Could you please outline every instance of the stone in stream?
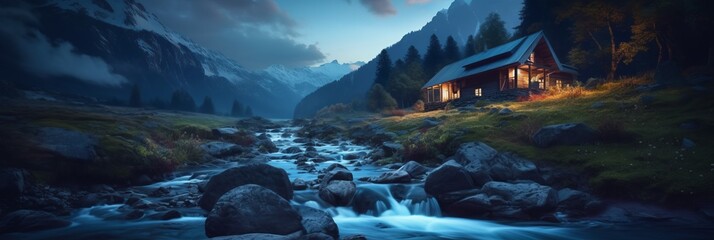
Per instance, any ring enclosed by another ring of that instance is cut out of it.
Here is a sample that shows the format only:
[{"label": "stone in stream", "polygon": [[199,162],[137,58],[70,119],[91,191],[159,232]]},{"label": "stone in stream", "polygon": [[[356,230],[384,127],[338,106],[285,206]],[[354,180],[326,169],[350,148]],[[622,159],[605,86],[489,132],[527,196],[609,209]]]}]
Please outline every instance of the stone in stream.
[{"label": "stone in stream", "polygon": [[30,232],[70,226],[71,222],[61,219],[50,213],[41,211],[25,210],[20,210],[9,213],[0,220],[0,233],[17,232]]},{"label": "stone in stream", "polygon": [[412,178],[416,178],[425,174],[428,170],[427,168],[420,164],[414,161],[410,161],[398,168],[398,171],[404,171],[408,173]]},{"label": "stone in stream", "polygon": [[243,152],[243,148],[235,144],[231,143],[216,141],[210,141],[212,142],[205,143],[200,146],[206,153],[214,157],[223,157],[228,156],[237,155]]},{"label": "stone in stream", "polygon": [[8,196],[15,196],[20,194],[24,192],[26,186],[25,175],[25,171],[20,169],[0,169],[0,191],[3,195]]},{"label": "stone in stream", "polygon": [[336,180],[352,181],[353,179],[353,175],[347,168],[340,164],[334,163],[326,168],[325,171],[326,172],[323,178],[322,177],[322,182],[321,187],[324,185],[329,184],[331,181]]},{"label": "stone in stream", "polygon": [[485,184],[482,189],[482,191],[490,196],[496,195],[501,197],[510,203],[510,205],[521,209],[526,212],[534,214],[541,214],[555,209],[557,202],[558,195],[556,191],[550,187],[531,182],[532,183],[509,183],[493,181]]},{"label": "stone in stream", "polygon": [[293,209],[288,201],[269,189],[253,184],[247,184],[233,189],[228,192],[219,198],[206,218],[205,226],[206,236],[211,237],[235,235],[253,233],[265,233],[283,235],[304,231],[301,221],[302,217]]},{"label": "stone in stream", "polygon": [[277,146],[268,138],[264,139],[262,139],[257,143],[258,151],[262,153],[273,153],[278,152],[279,148],[278,150]]},{"label": "stone in stream", "polygon": [[326,185],[322,184],[319,190],[319,197],[326,202],[334,206],[345,206],[349,205],[356,191],[356,187],[355,183],[351,181],[337,180],[333,180]]},{"label": "stone in stream", "polygon": [[379,176],[374,177],[370,177],[368,180],[369,182],[378,183],[407,183],[411,182],[411,177],[409,173],[405,171],[401,170],[394,170],[396,171],[391,171],[383,173]]},{"label": "stone in stream", "polygon": [[427,177],[425,183],[425,190],[428,194],[435,195],[456,191],[472,189],[475,187],[469,173],[459,164],[452,159],[433,170]]},{"label": "stone in stream", "polygon": [[203,196],[199,200],[198,205],[206,211],[210,211],[217,200],[225,193],[236,187],[248,184],[256,184],[268,188],[287,200],[292,199],[293,195],[292,185],[285,170],[265,164],[253,164],[232,168],[224,171],[214,176],[205,184]]},{"label": "stone in stream", "polygon": [[304,190],[308,188],[307,184],[304,180],[300,178],[296,178],[293,182],[292,185],[294,190]]},{"label": "stone in stream", "polygon": [[328,235],[332,239],[339,239],[339,231],[338,227],[331,216],[327,212],[309,207],[303,206],[294,206],[294,208],[302,217],[302,224],[305,229],[307,234],[315,234],[320,233]]},{"label": "stone in stream", "polygon": [[282,235],[262,233],[250,233],[248,234],[225,236],[211,238],[211,240],[293,240],[298,239],[299,234],[295,233],[296,234]]},{"label": "stone in stream", "polygon": [[542,178],[536,165],[532,162],[511,153],[499,153],[494,149],[487,145],[481,142],[472,142],[462,144],[457,151],[455,158],[470,174],[475,185],[479,187],[486,183],[493,180],[500,181],[525,180],[530,180],[542,182]]},{"label": "stone in stream", "polygon": [[291,147],[290,147],[282,151],[282,153],[291,154],[299,153],[303,151],[298,147],[294,146],[293,146]]}]

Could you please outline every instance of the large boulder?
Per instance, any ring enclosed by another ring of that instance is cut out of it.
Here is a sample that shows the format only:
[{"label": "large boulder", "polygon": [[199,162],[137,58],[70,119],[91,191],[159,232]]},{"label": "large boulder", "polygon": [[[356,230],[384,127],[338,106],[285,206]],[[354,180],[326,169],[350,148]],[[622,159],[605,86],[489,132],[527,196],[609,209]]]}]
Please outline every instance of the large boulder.
[{"label": "large boulder", "polygon": [[224,142],[218,141],[210,141],[199,146],[208,154],[214,157],[223,157],[241,154],[243,152],[243,148],[235,144],[231,143]]},{"label": "large boulder", "polygon": [[258,143],[257,144],[258,151],[262,153],[273,153],[278,152],[279,149],[278,148],[270,139],[267,139],[263,138],[265,139],[260,139]]},{"label": "large boulder", "polygon": [[491,181],[492,179],[489,173],[490,167],[487,162],[495,157],[498,153],[497,151],[484,143],[480,142],[469,142],[461,145],[457,151],[456,156],[455,155],[457,162],[464,166],[464,167],[469,173],[473,181],[476,186],[481,186],[485,183]]},{"label": "large boulder", "polygon": [[493,181],[485,184],[482,189],[483,192],[490,196],[494,195],[499,196],[510,203],[509,205],[519,208],[526,212],[533,214],[541,214],[548,211],[554,210],[557,203],[557,192],[550,187],[531,182],[527,183],[510,183]]},{"label": "large boulder", "polygon": [[491,201],[487,195],[482,193],[480,193],[462,199],[454,203],[447,206],[445,211],[453,215],[464,217],[482,217],[486,215],[491,211],[492,205]]},{"label": "large boulder", "polygon": [[435,195],[451,192],[476,188],[475,187],[470,175],[461,165],[454,161],[450,160],[435,169],[427,176],[425,184],[425,190],[428,194]]},{"label": "large boulder", "polygon": [[353,175],[347,168],[340,164],[335,163],[329,166],[325,169],[325,174],[322,179],[322,182],[321,187],[326,185],[335,180],[353,181]]},{"label": "large boulder", "polygon": [[411,177],[409,173],[405,171],[401,170],[397,170],[393,171],[385,172],[378,176],[374,177],[371,177],[367,180],[370,182],[377,183],[408,183],[411,181]]},{"label": "large boulder", "polygon": [[206,218],[205,227],[207,237],[227,236],[254,233],[265,233],[283,235],[289,234],[304,230],[301,222],[302,218],[297,211],[293,209],[288,201],[274,192],[266,188],[253,184],[246,184],[233,189],[220,197]]},{"label": "large boulder", "polygon": [[299,148],[301,147],[293,146],[283,150],[282,153],[289,154],[293,154],[302,152],[303,151]]},{"label": "large boulder", "polygon": [[93,136],[80,132],[61,128],[47,127],[45,128],[41,128],[37,137],[40,147],[47,149],[60,155],[68,159],[72,159],[82,161],[92,161],[96,156],[95,148],[97,145],[97,141]]},{"label": "large boulder", "polygon": [[25,210],[19,210],[10,213],[0,220],[0,233],[15,232],[28,232],[44,230],[69,226],[71,222],[62,219],[50,213],[41,211]]},{"label": "large boulder", "polygon": [[567,214],[570,217],[579,217],[584,216],[590,214],[596,213],[601,210],[603,206],[602,202],[598,199],[587,193],[569,188],[565,188],[558,191],[558,202],[557,211]]},{"label": "large boulder", "polygon": [[597,136],[596,131],[582,123],[567,123],[565,124],[549,125],[540,129],[533,135],[532,139],[534,144],[539,147],[547,147],[555,145],[580,145],[590,143],[596,140]]},{"label": "large boulder", "polygon": [[326,202],[334,206],[348,206],[356,192],[356,187],[355,183],[351,181],[339,180],[334,180],[320,187],[319,193],[319,197]]},{"label": "large boulder", "polygon": [[416,178],[425,174],[428,170],[427,168],[420,164],[414,161],[410,161],[398,168],[398,171],[404,171],[408,173],[412,178]]},{"label": "large boulder", "polygon": [[331,216],[327,212],[309,207],[303,206],[294,206],[295,210],[302,216],[302,224],[306,231],[306,234],[321,233],[328,235],[335,239],[339,239],[339,232],[338,227]]},{"label": "large boulder", "polygon": [[495,157],[488,161],[489,169],[489,174],[492,179],[497,181],[524,180],[531,180],[539,182],[542,182],[542,178],[540,175],[538,167],[532,162],[522,158],[512,153],[500,153]]},{"label": "large boulder", "polygon": [[25,173],[22,169],[0,169],[0,192],[4,196],[10,197],[18,195],[24,192],[26,184]]},{"label": "large boulder", "polygon": [[265,164],[252,164],[229,169],[222,172],[212,177],[206,184],[204,188],[204,193],[198,203],[200,207],[207,211],[211,210],[218,199],[225,193],[236,187],[248,184],[256,184],[268,188],[287,200],[292,199],[293,195],[292,185],[285,170]]}]

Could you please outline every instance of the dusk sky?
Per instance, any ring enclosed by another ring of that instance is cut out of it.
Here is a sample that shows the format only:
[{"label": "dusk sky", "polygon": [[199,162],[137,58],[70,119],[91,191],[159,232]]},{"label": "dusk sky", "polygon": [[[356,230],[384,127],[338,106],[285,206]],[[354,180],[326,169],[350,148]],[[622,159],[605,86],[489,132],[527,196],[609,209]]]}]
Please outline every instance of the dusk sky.
[{"label": "dusk sky", "polygon": [[[250,68],[263,68],[273,64],[281,64],[291,66],[309,66],[335,60],[342,62],[368,61],[378,54],[380,50],[400,40],[403,35],[411,31],[418,30],[432,18],[438,11],[448,8],[452,0],[280,0],[248,1],[217,0],[209,1],[166,0],[153,0],[141,2],[168,27],[206,47],[218,51]],[[520,5],[520,0],[492,1],[484,8],[498,8],[491,5]],[[507,13],[501,13],[508,23],[517,21],[519,6]]]}]

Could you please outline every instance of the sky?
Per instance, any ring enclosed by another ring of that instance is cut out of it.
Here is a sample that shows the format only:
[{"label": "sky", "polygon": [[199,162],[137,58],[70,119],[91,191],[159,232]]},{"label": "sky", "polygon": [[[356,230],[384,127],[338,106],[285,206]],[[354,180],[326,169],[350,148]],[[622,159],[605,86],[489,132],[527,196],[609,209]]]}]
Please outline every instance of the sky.
[{"label": "sky", "polygon": [[402,36],[409,32],[418,30],[429,21],[438,11],[448,8],[453,0],[256,0],[206,0],[202,1],[184,0],[146,0],[141,2],[160,19],[162,23],[171,29],[208,48],[222,53],[248,68],[261,69],[273,64],[280,64],[292,67],[312,66],[335,60],[344,63],[370,60],[383,49],[400,40]]}]

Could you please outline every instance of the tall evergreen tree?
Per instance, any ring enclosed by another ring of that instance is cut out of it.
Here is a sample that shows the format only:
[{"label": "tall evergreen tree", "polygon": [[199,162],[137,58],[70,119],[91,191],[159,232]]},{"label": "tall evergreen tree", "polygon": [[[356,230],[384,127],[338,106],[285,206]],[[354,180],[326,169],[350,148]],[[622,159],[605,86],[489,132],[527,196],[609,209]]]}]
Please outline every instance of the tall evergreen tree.
[{"label": "tall evergreen tree", "polygon": [[134,84],[132,88],[130,97],[129,102],[129,106],[132,107],[141,107],[142,105],[141,101],[140,90],[137,84]]},{"label": "tall evergreen tree", "polygon": [[428,46],[427,51],[424,57],[423,66],[424,71],[428,79],[433,76],[441,69],[443,61],[443,57],[442,48],[438,38],[435,34],[432,34],[430,38],[430,42]]},{"label": "tall evergreen tree", "polygon": [[182,89],[180,89],[173,92],[170,105],[171,109],[175,110],[184,111],[194,111],[196,110],[196,106],[195,102],[191,96],[188,92]]},{"label": "tall evergreen tree", "polygon": [[502,44],[506,43],[510,37],[508,32],[505,27],[505,22],[501,19],[499,14],[495,13],[490,13],[486,18],[484,22],[480,26],[479,31],[474,39],[475,43],[475,49],[476,53],[481,52]]},{"label": "tall evergreen tree", "polygon": [[407,53],[404,58],[404,63],[408,65],[412,63],[420,63],[421,65],[421,58],[420,54],[416,48],[412,45],[408,48]]},{"label": "tall evergreen tree", "polygon": [[469,35],[467,39],[466,43],[464,46],[464,55],[463,57],[465,58],[473,55],[476,54],[475,45],[474,35]]},{"label": "tall evergreen tree", "polygon": [[200,107],[200,112],[202,113],[209,114],[213,114],[215,113],[215,109],[213,103],[212,104],[212,99],[208,96],[206,96],[203,101],[202,105]]},{"label": "tall evergreen tree", "polygon": [[231,110],[231,115],[236,117],[240,117],[244,115],[245,113],[243,106],[239,101],[235,100],[234,99]]},{"label": "tall evergreen tree", "polygon": [[374,83],[377,84],[386,85],[389,79],[392,69],[392,62],[388,53],[384,48],[380,53],[378,57],[378,60],[376,74]]},{"label": "tall evergreen tree", "polygon": [[444,65],[446,65],[452,63],[461,59],[461,54],[458,45],[451,35],[449,36],[444,47]]},{"label": "tall evergreen tree", "polygon": [[387,92],[381,84],[374,84],[372,88],[368,93],[367,106],[370,111],[377,112],[384,110],[390,110],[396,108],[397,106],[396,100]]}]

